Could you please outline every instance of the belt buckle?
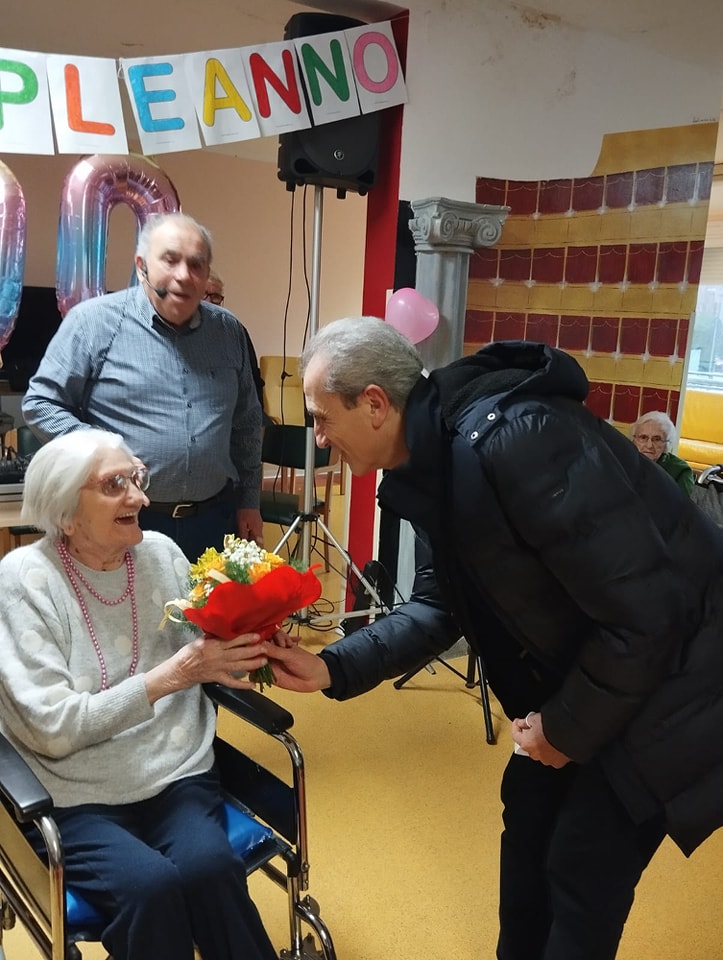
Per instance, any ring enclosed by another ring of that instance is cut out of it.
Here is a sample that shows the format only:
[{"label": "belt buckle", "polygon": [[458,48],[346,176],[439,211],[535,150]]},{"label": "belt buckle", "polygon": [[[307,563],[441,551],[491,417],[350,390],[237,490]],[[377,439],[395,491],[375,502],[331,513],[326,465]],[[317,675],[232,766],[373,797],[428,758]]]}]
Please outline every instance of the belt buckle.
[{"label": "belt buckle", "polygon": [[184,513],[178,511],[183,511],[186,509],[191,508],[195,505],[190,502],[185,503],[177,503],[174,507],[171,516],[174,519],[181,519],[184,517]]}]

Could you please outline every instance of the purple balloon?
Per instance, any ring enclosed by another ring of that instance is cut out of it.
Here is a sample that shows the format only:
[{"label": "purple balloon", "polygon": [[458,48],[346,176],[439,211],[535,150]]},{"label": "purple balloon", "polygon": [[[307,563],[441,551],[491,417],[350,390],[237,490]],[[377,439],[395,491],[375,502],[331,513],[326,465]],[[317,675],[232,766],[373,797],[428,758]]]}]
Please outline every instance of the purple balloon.
[{"label": "purple balloon", "polygon": [[26,239],[26,211],[24,195],[21,186],[10,169],[0,161],[0,351],[6,346],[14,330],[22,294],[25,261]]},{"label": "purple balloon", "polygon": [[180,211],[180,204],[177,192],[171,181],[155,163],[141,156],[94,155],[82,159],[66,177],[61,198],[57,255],[56,288],[59,311],[64,316],[71,307],[83,300],[106,293],[105,277],[110,213],[117,204],[126,204],[136,216],[137,233],[152,214]]},{"label": "purple balloon", "polygon": [[413,344],[417,344],[431,335],[437,327],[439,322],[439,312],[436,305],[413,288],[401,288],[393,293],[388,302],[385,313],[385,321],[407,337]]}]

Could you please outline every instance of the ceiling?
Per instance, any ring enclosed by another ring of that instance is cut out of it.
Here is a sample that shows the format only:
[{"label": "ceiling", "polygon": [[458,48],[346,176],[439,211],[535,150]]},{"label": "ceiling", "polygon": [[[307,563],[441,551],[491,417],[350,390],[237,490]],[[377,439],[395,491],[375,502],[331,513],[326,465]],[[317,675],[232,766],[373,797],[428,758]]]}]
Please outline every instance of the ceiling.
[{"label": "ceiling", "polygon": [[[567,27],[599,33],[719,72],[723,90],[723,0],[565,0],[538,0],[529,4],[503,0],[410,0],[400,4],[377,0],[213,0],[201,6],[197,0],[128,0],[100,3],[96,0],[26,0],[3,4],[2,47],[25,50],[118,58],[168,54],[270,42],[282,39],[286,22],[297,13],[312,10],[352,16],[365,21],[383,20],[409,8],[412,36],[429,11],[442,11],[453,20],[455,13],[473,14],[488,9],[519,18],[523,24],[538,28]],[[248,158],[276,163],[276,138],[261,138],[223,148]],[[723,162],[723,150],[716,159]],[[131,120],[126,129],[135,129]]]},{"label": "ceiling", "polygon": [[422,17],[430,9],[443,9],[454,19],[455,10],[467,12],[487,8],[509,12],[530,24],[569,26],[613,36],[676,58],[723,71],[723,2],[716,0],[616,0],[538,0],[529,4],[500,0],[409,0],[401,4],[372,0],[213,0],[201,6],[196,0],[128,0],[100,3],[95,0],[27,0],[3,5],[2,47],[28,50],[114,57],[176,53],[230,46],[240,46],[282,39],[285,22],[294,14],[309,9],[357,17],[362,20],[383,20],[408,7],[413,17]]}]

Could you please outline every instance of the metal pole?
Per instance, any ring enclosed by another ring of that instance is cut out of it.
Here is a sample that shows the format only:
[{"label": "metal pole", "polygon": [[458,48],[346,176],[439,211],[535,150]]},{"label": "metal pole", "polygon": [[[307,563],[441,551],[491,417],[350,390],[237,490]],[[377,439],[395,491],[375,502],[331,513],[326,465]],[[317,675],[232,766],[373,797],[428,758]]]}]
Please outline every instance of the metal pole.
[{"label": "metal pole", "polygon": [[[313,337],[319,327],[319,303],[323,208],[323,187],[317,184],[314,188],[314,209],[312,235],[312,251],[309,322],[309,338]],[[303,490],[303,512],[306,517],[314,513],[314,489],[315,443],[313,430],[307,427],[306,436],[304,479]],[[309,523],[302,523],[300,534],[300,546],[302,563],[306,569],[310,565],[311,545],[311,527]]]},{"label": "metal pole", "polygon": [[[356,575],[367,591],[374,606],[368,610],[350,614],[345,613],[340,615],[346,617],[372,613],[387,612],[376,589],[363,575],[350,556],[319,517],[315,516],[314,477],[316,447],[313,430],[307,426],[306,434],[303,494],[303,512],[294,522],[274,549],[276,553],[299,527],[299,543],[301,559],[304,568],[309,568],[311,560],[311,518],[314,517],[316,524],[344,559],[347,565]],[[323,210],[323,186],[314,185],[314,210],[312,230],[312,251],[309,320],[309,339],[319,330],[319,296],[321,280],[321,257]],[[308,607],[297,612],[298,622],[308,622]]]}]

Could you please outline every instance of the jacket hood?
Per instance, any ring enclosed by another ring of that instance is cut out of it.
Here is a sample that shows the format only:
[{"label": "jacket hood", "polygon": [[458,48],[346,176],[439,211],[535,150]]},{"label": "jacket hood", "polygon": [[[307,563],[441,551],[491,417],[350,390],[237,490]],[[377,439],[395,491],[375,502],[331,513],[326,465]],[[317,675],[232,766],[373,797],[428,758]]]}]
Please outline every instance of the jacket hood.
[{"label": "jacket hood", "polygon": [[575,359],[561,350],[544,344],[524,341],[500,341],[488,345],[476,353],[433,371],[429,377],[437,389],[441,403],[443,418],[449,426],[463,409],[480,397],[506,393],[515,398],[525,394],[565,396],[583,403],[588,394],[589,385],[586,375]]}]

